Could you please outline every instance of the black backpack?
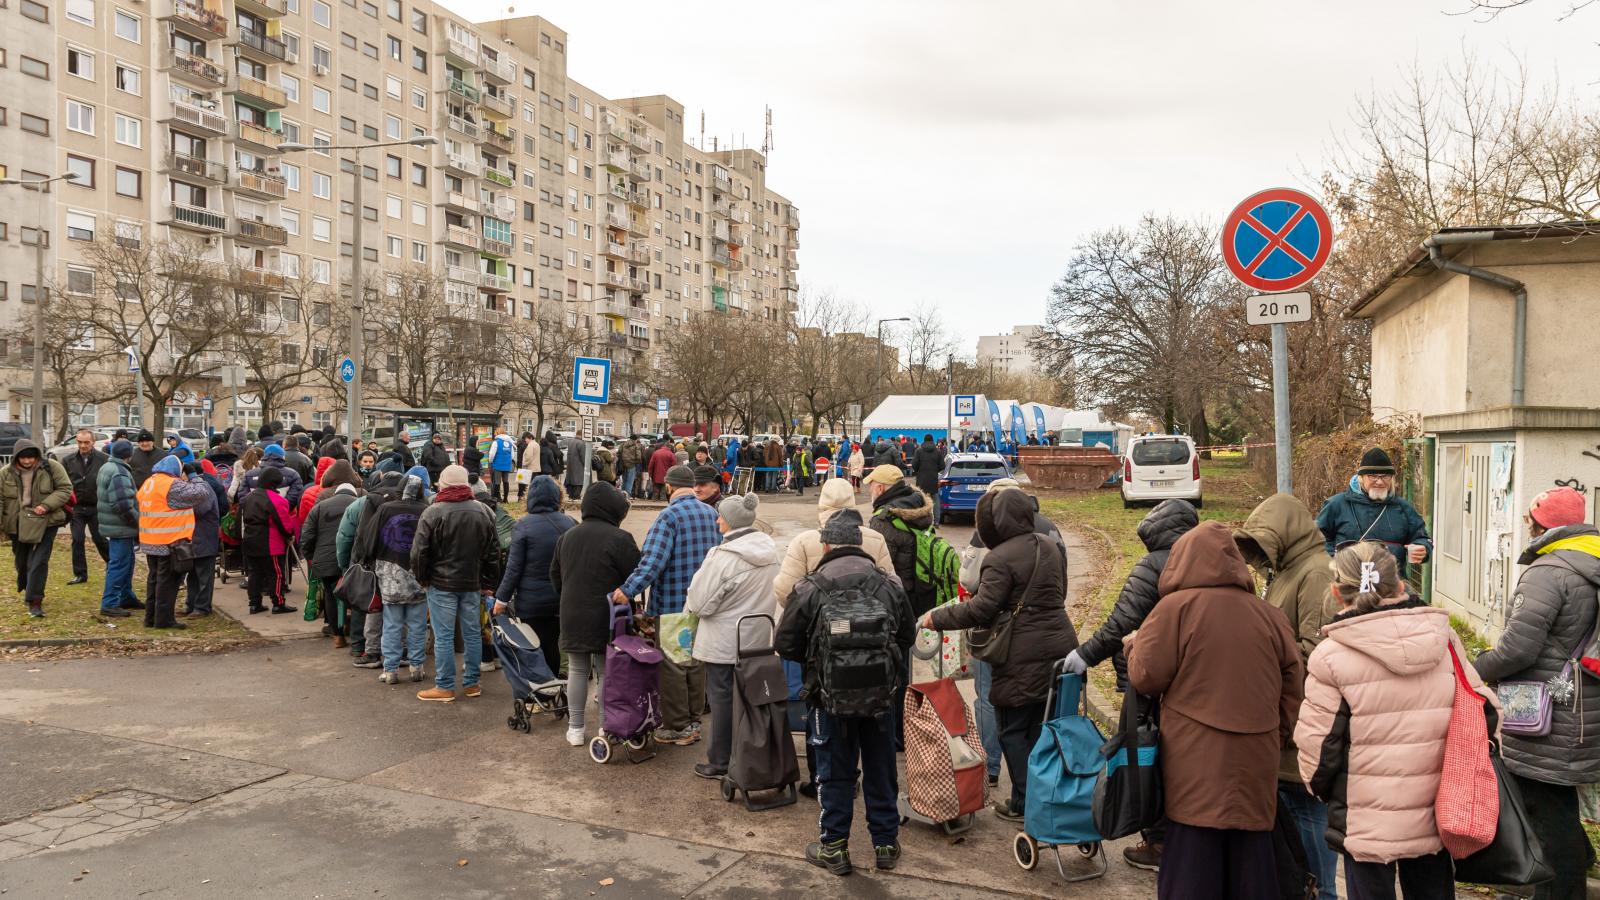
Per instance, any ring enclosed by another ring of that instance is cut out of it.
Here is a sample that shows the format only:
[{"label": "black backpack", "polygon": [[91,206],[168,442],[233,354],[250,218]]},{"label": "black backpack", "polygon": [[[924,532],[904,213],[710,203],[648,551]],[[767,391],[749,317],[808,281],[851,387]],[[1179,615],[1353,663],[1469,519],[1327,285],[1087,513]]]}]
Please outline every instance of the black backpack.
[{"label": "black backpack", "polygon": [[900,655],[894,643],[897,626],[893,587],[881,573],[875,572],[836,580],[815,574],[807,576],[820,598],[811,633],[811,657],[817,669],[820,695],[815,703],[833,715],[845,717],[872,717],[891,710],[902,680]]}]

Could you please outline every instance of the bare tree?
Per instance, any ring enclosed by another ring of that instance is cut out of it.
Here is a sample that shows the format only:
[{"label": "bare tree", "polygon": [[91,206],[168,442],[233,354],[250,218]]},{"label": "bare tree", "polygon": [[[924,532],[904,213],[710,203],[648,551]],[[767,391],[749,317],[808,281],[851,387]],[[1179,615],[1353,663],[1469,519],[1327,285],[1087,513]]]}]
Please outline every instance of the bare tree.
[{"label": "bare tree", "polygon": [[501,364],[508,369],[517,391],[530,401],[535,411],[537,434],[544,434],[546,413],[559,407],[577,411],[571,402],[570,391],[573,358],[585,352],[590,345],[590,337],[587,330],[568,322],[560,303],[540,303],[535,319],[519,319],[500,329],[497,345]]},{"label": "bare tree", "polygon": [[709,428],[733,407],[734,394],[747,388],[748,380],[766,364],[766,349],[759,344],[760,336],[755,330],[760,320],[720,313],[691,312],[688,321],[668,333],[662,368],[656,372],[659,387],[667,396],[682,399],[703,427]]},{"label": "bare tree", "polygon": [[446,298],[441,277],[422,267],[413,267],[378,273],[368,291],[365,309],[370,338],[379,348],[382,372],[375,374],[378,392],[407,407],[420,408],[447,398],[449,381],[459,380],[461,355],[455,343],[455,323],[474,310],[455,309]]},{"label": "bare tree", "polygon": [[[911,394],[932,393],[944,383],[946,363],[953,348],[953,343],[937,307],[929,302],[921,302],[914,310],[904,340],[905,358],[903,362],[905,382]],[[902,373],[896,372],[893,376],[897,381]]]},{"label": "bare tree", "polygon": [[229,280],[226,298],[231,305],[234,327],[227,351],[230,363],[246,368],[250,391],[259,397],[263,420],[271,421],[289,397],[309,383],[329,388],[337,397],[343,384],[337,380],[336,368],[329,342],[348,332],[334,328],[336,315],[347,323],[347,304],[337,303],[327,287],[306,279],[284,279],[235,268]]},{"label": "bare tree", "polygon": [[68,435],[72,407],[124,400],[132,396],[133,389],[128,379],[114,376],[115,364],[123,359],[120,349],[96,339],[92,326],[78,318],[70,301],[63,303],[56,285],[45,287],[52,292],[51,311],[45,318],[43,347],[34,347],[34,329],[31,315],[20,320],[0,334],[10,348],[16,348],[22,365],[31,367],[35,354],[42,350],[46,400],[53,404],[57,426],[52,444],[64,443]]}]

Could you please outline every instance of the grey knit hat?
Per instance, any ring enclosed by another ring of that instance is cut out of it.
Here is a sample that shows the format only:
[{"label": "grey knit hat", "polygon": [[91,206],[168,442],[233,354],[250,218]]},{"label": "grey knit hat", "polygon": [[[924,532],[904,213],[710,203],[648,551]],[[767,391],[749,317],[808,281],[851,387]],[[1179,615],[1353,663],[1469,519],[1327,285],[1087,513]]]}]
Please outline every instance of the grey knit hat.
[{"label": "grey knit hat", "polygon": [[730,531],[754,526],[759,499],[755,492],[744,495],[731,495],[723,499],[717,506],[718,515],[728,524]]},{"label": "grey knit hat", "polygon": [[667,486],[674,488],[693,487],[695,483],[693,471],[689,466],[680,464],[670,467],[665,476]]},{"label": "grey knit hat", "polygon": [[863,521],[860,512],[851,506],[837,511],[821,529],[819,535],[822,543],[830,547],[849,546],[862,546],[862,539],[860,531]]}]

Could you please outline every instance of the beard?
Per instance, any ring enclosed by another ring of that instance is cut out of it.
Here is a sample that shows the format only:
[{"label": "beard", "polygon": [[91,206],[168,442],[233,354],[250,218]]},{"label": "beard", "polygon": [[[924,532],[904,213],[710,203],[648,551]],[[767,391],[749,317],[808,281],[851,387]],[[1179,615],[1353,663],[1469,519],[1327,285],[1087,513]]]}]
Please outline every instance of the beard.
[{"label": "beard", "polygon": [[1389,498],[1390,492],[1389,488],[1375,488],[1367,489],[1366,493],[1370,500],[1377,502],[1382,502]]}]

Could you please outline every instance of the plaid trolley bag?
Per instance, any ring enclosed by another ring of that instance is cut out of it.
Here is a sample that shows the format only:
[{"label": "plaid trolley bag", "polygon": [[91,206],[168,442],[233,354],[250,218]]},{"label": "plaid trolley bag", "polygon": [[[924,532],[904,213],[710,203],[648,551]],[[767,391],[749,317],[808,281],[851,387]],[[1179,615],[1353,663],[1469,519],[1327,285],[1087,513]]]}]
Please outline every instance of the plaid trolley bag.
[{"label": "plaid trolley bag", "polygon": [[905,696],[904,715],[906,790],[899,798],[901,816],[930,824],[940,824],[947,834],[958,834],[972,827],[976,814],[986,803],[986,757],[973,715],[951,678],[909,685]]}]

